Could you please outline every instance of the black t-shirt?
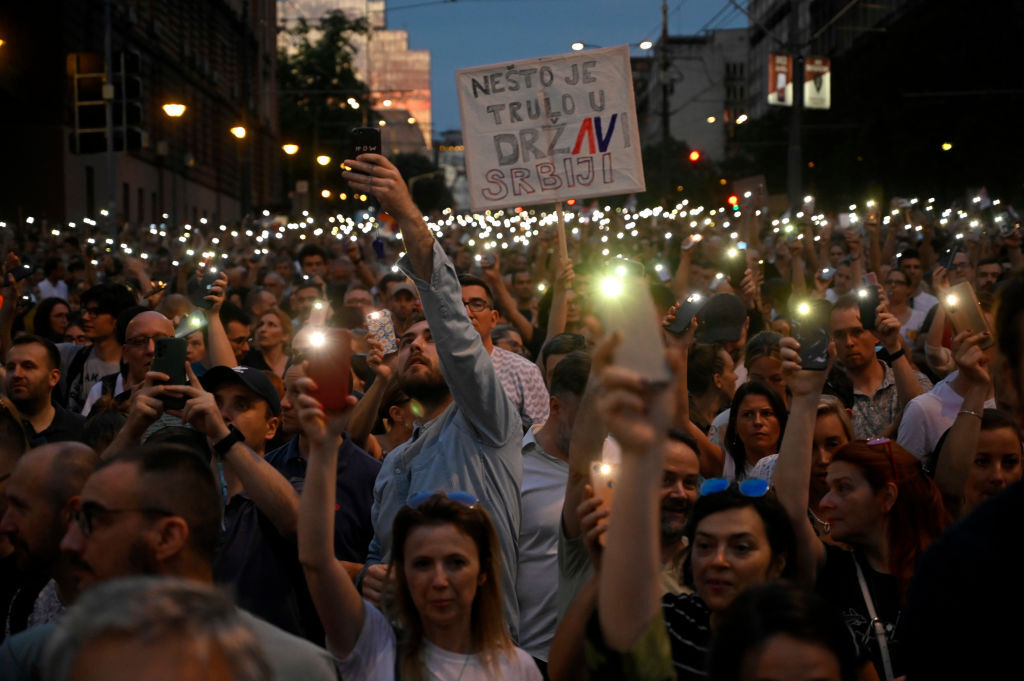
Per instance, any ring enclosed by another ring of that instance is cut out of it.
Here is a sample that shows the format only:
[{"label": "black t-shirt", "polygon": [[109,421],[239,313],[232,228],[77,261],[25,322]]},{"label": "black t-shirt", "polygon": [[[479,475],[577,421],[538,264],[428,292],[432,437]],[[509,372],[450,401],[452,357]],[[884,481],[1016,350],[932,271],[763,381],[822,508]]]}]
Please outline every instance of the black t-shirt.
[{"label": "black t-shirt", "polygon": [[859,582],[855,560],[860,564],[877,614],[884,626],[894,676],[903,675],[904,663],[898,632],[901,610],[900,587],[897,577],[875,571],[860,553],[847,551],[836,546],[826,545],[826,563],[819,572],[816,587],[817,592],[836,607],[850,631],[862,661],[872,660],[880,678],[884,678],[884,668],[877,638]]},{"label": "black t-shirt", "polygon": [[67,410],[55,403],[55,413],[50,425],[40,433],[36,433],[28,421],[23,421],[29,438],[30,446],[35,447],[45,444],[66,441],[82,442],[84,438],[84,426],[85,418],[81,415]]}]

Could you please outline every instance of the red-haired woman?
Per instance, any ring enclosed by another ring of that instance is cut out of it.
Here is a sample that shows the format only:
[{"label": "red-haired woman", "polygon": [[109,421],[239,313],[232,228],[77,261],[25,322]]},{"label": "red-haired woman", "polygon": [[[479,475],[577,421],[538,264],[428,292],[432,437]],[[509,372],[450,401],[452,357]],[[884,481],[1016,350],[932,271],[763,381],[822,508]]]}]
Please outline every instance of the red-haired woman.
[{"label": "red-haired woman", "polygon": [[894,679],[904,668],[895,634],[907,588],[919,557],[950,521],[937,486],[923,471],[917,459],[897,444],[886,439],[853,441],[836,450],[827,471],[828,491],[818,505],[830,537],[852,550],[824,544],[816,535],[807,513],[814,433],[818,398],[828,372],[801,370],[797,342],[790,337],[782,341],[784,368],[793,399],[774,477],[777,494],[790,516],[796,535],[800,576],[840,609],[865,661],[871,659],[881,679]]}]

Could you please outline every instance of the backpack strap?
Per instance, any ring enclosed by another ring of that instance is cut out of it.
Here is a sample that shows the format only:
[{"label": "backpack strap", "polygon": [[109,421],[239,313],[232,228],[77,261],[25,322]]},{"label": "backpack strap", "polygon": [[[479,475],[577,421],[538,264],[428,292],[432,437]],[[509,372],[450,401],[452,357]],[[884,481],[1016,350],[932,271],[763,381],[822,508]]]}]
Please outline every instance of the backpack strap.
[{"label": "backpack strap", "polygon": [[90,346],[84,346],[76,352],[69,364],[67,374],[62,376],[63,389],[60,393],[61,407],[68,408],[71,390],[73,382],[76,378],[82,381],[82,374],[89,354],[93,348]]}]

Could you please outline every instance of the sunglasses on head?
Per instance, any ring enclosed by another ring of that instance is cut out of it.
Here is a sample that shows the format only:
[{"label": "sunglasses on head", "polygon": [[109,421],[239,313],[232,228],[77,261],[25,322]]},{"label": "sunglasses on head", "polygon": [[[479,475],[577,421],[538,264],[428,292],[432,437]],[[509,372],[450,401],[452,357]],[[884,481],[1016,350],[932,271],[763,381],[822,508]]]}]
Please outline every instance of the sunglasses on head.
[{"label": "sunglasses on head", "polygon": [[[735,484],[740,494],[749,498],[757,498],[765,496],[770,488],[770,484],[766,481],[758,478],[749,478]],[[700,492],[700,497],[723,492],[729,489],[733,482],[725,478],[712,478],[707,480],[701,485]]]}]

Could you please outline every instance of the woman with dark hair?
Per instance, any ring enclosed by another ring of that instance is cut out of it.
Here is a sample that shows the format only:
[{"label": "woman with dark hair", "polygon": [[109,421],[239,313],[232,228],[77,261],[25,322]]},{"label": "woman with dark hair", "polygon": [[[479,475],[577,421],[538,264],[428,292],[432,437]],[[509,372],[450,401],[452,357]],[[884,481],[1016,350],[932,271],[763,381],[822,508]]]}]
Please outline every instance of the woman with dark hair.
[{"label": "woman with dark hair", "polygon": [[786,407],[781,397],[770,385],[762,381],[750,381],[739,388],[733,397],[726,434],[727,455],[724,459],[723,478],[741,480],[747,477],[761,458],[777,452],[786,427],[787,415]]},{"label": "woman with dark hair", "polygon": [[856,651],[844,622],[836,611],[820,597],[795,585],[784,582],[770,582],[749,588],[733,602],[723,615],[712,642],[709,661],[709,674],[711,681],[758,681],[762,679],[814,679],[818,681],[853,681],[858,678]]},{"label": "woman with dark hair", "polygon": [[907,661],[901,658],[896,631],[908,586],[918,559],[950,522],[936,484],[926,476],[917,459],[896,443],[885,439],[851,441],[834,452],[827,470],[828,491],[818,505],[830,537],[853,550],[825,544],[816,534],[807,512],[812,461],[812,448],[818,400],[827,372],[800,369],[799,345],[793,338],[786,338],[782,349],[789,388],[794,399],[774,476],[778,493],[796,532],[800,577],[840,610],[858,646],[862,659],[871,659],[880,678],[889,681],[902,673]]},{"label": "woman with dark hair", "polygon": [[298,534],[299,555],[313,600],[325,629],[327,647],[337,658],[339,668],[346,681],[402,679],[408,681],[435,679],[459,679],[469,681],[491,679],[539,681],[540,673],[529,654],[514,646],[502,617],[500,555],[494,525],[477,500],[463,492],[418,493],[397,513],[393,526],[390,572],[394,588],[388,614],[395,623],[361,597],[344,565],[334,557],[333,543],[337,454],[341,438],[328,428],[322,406],[308,394],[313,382],[300,378],[299,419],[310,444],[307,478],[301,501]]},{"label": "woman with dark hair", "polygon": [[56,343],[64,342],[64,335],[69,325],[70,313],[70,308],[67,302],[60,298],[52,297],[45,299],[37,305],[34,317],[34,328],[36,334]]}]

